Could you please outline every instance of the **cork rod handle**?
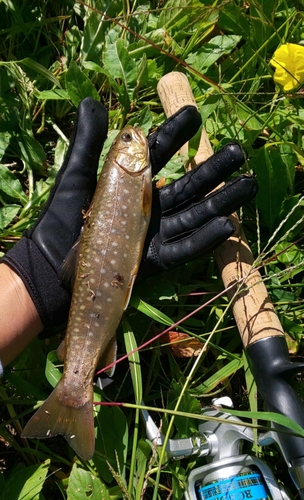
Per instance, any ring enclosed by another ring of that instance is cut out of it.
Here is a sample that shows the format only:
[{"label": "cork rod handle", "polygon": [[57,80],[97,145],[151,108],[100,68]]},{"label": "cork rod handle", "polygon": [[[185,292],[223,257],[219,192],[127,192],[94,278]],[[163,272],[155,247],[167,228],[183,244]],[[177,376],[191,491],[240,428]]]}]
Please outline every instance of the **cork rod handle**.
[{"label": "cork rod handle", "polygon": [[[257,341],[272,336],[284,336],[283,330],[270,299],[266,288],[262,280],[260,272],[252,267],[254,260],[253,256],[236,214],[232,214],[231,219],[236,229],[235,234],[215,250],[215,256],[225,288],[235,283],[235,287],[231,288],[227,293],[229,300],[233,299],[232,306],[236,323],[245,348]],[[159,81],[157,90],[167,118],[186,105],[197,105],[187,78],[182,72],[170,72]],[[208,159],[213,153],[211,144],[203,127],[198,151],[194,159],[197,165]],[[241,279],[244,291],[236,293]]]}]

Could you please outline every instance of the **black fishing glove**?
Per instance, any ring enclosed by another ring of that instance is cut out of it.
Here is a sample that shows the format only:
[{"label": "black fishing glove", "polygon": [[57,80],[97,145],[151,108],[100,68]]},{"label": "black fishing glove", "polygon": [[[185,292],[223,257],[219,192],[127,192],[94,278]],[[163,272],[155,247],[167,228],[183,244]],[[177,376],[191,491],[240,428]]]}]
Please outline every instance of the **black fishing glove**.
[{"label": "black fishing glove", "polygon": [[13,248],[6,253],[2,260],[14,270],[22,279],[33,301],[44,326],[57,326],[66,322],[72,293],[63,286],[58,276],[62,264],[79,235],[84,221],[83,217],[84,213],[89,207],[97,183],[96,176],[100,154],[108,132],[108,114],[106,108],[100,103],[91,98],[86,98],[80,103],[68,150],[63,164],[57,176],[48,200],[31,230],[25,232],[20,241],[15,244]]},{"label": "black fishing glove", "polygon": [[[255,179],[251,176],[242,175],[227,183],[221,188],[207,195],[233,173],[238,170],[244,162],[244,156],[239,145],[231,142],[203,163],[174,182],[160,189],[153,192],[153,206],[151,219],[142,260],[138,276],[139,281],[156,271],[166,270],[186,262],[212,250],[225,241],[235,230],[233,224],[227,217],[244,204],[254,198],[257,192],[257,185]],[[150,136],[149,141],[154,172],[161,163],[158,158],[157,137]]]},{"label": "black fishing glove", "polygon": [[[96,174],[99,158],[107,132],[107,112],[102,104],[90,98],[86,98],[80,103],[69,148],[63,165],[59,172],[49,198],[37,221],[31,230],[26,232],[22,238],[1,260],[9,266],[21,277],[45,326],[54,326],[63,324],[67,319],[70,302],[70,292],[61,284],[58,274],[63,261],[79,235],[83,222],[83,214],[89,207],[96,185]],[[220,162],[221,152],[207,161],[203,168],[187,174],[174,184],[155,192],[152,214],[151,228],[146,243],[146,251],[140,273],[143,277],[156,270],[167,269],[208,250],[224,240],[233,232],[232,224],[225,219],[215,216],[228,214],[244,202],[242,179],[230,189],[226,188],[218,195],[212,195],[214,201],[195,204],[198,200],[197,192],[206,193],[239,167],[243,159],[240,148],[235,145],[224,151]],[[154,174],[160,170],[180,147],[196,133],[201,123],[200,115],[194,106],[183,107],[148,138]],[[245,196],[246,201],[253,196],[255,189],[252,187],[250,194]],[[194,213],[200,213],[206,209],[206,215],[197,215],[191,220]],[[172,217],[172,223],[167,224],[168,216]],[[251,186],[256,185],[250,179]],[[210,223],[200,228],[211,219]]]}]

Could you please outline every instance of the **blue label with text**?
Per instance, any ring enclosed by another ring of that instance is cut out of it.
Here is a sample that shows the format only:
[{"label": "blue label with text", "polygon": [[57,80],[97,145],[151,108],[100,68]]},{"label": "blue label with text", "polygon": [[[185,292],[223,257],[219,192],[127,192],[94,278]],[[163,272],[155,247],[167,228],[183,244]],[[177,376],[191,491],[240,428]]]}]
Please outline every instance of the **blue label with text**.
[{"label": "blue label with text", "polygon": [[213,482],[208,485],[198,487],[197,492],[200,500],[260,500],[267,499],[268,495],[263,484],[263,481],[259,473],[251,473],[249,474],[240,475]]}]

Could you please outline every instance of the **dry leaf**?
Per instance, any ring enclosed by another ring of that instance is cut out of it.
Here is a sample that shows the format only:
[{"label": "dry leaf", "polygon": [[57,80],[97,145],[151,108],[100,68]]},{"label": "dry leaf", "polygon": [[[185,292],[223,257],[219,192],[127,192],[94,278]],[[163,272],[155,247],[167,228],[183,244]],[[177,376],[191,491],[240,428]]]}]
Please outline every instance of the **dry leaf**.
[{"label": "dry leaf", "polygon": [[166,336],[166,341],[170,344],[170,348],[172,351],[175,357],[180,358],[189,358],[195,356],[195,357],[199,355],[203,347],[203,343],[196,338],[192,337],[187,334],[174,331],[169,331]]}]

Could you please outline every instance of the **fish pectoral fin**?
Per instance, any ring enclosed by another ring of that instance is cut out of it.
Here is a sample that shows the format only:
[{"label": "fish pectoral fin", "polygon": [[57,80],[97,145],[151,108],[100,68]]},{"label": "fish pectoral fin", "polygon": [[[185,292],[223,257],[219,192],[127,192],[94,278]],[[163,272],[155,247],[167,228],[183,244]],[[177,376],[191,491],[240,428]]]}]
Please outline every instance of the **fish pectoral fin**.
[{"label": "fish pectoral fin", "polygon": [[128,306],[131,296],[134,284],[136,279],[137,273],[136,271],[136,274],[132,274],[128,285],[126,294],[124,303],[123,310],[126,310]]},{"label": "fish pectoral fin", "polygon": [[145,217],[150,217],[151,213],[152,201],[152,189],[151,172],[152,171],[148,170],[143,174],[142,179],[142,201],[141,205],[142,215]]},{"label": "fish pectoral fin", "polygon": [[[108,366],[115,362],[116,360],[117,355],[117,351],[116,334],[110,341],[102,355],[100,357],[97,366],[97,370]],[[111,378],[114,373],[115,369],[115,365],[114,365],[105,370],[106,374]]]},{"label": "fish pectoral fin", "polygon": [[56,351],[56,354],[59,361],[63,362],[65,358],[66,354],[66,343],[64,338],[61,343],[59,345]]},{"label": "fish pectoral fin", "polygon": [[80,243],[80,236],[68,253],[62,264],[61,268],[59,269],[58,276],[61,281],[68,287],[72,288],[74,283],[76,272],[77,262],[79,253]]}]

